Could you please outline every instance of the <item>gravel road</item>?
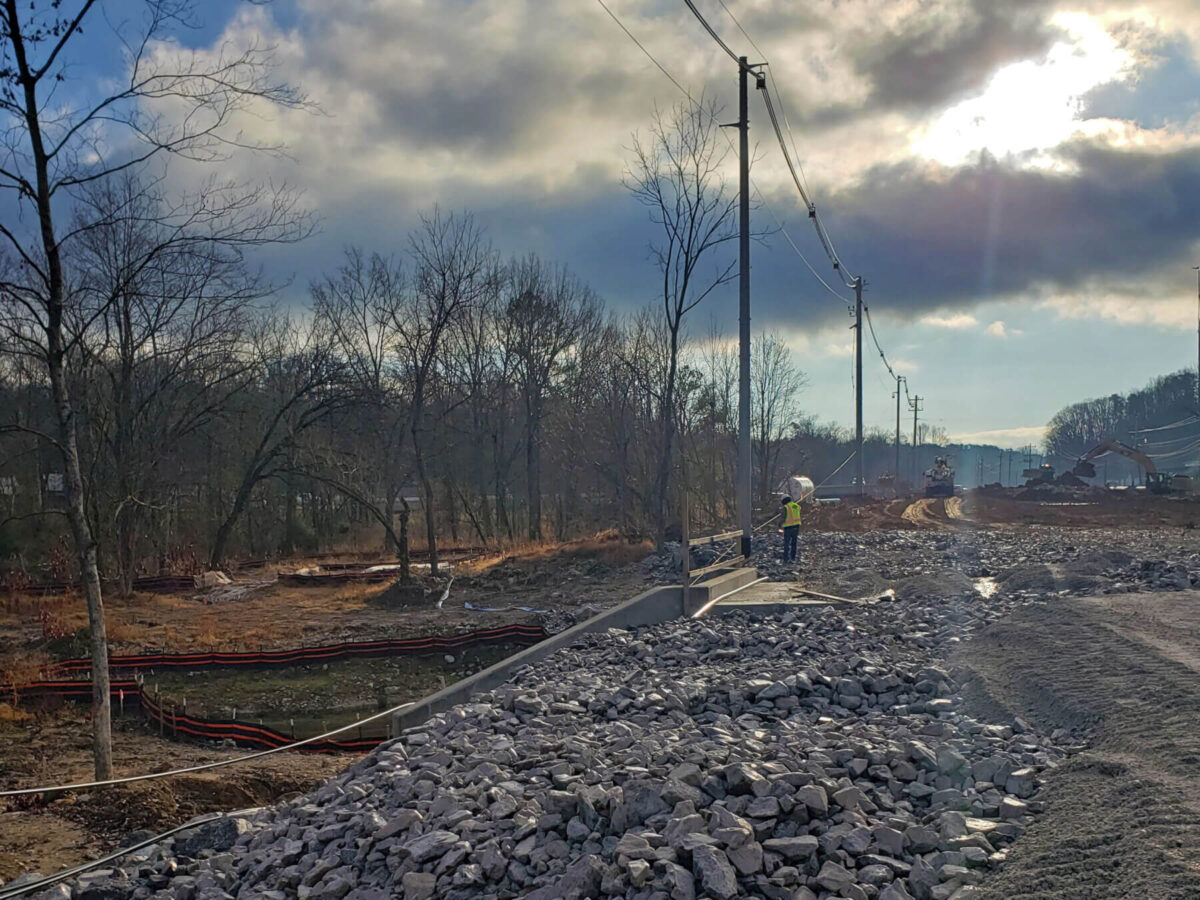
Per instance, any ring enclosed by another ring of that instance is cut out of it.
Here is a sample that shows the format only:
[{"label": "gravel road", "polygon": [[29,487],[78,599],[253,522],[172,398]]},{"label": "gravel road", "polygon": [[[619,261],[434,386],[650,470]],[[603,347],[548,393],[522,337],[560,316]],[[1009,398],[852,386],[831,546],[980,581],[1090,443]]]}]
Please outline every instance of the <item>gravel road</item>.
[{"label": "gravel road", "polygon": [[1196,855],[1200,826],[1200,592],[1187,592],[1070,599],[1020,608],[967,643],[954,658],[975,710],[993,716],[1019,715],[1044,729],[1085,729],[1089,747],[1058,769],[1042,796],[1048,811],[1014,847],[1010,862],[987,882],[981,898],[1200,898],[1200,865]]}]

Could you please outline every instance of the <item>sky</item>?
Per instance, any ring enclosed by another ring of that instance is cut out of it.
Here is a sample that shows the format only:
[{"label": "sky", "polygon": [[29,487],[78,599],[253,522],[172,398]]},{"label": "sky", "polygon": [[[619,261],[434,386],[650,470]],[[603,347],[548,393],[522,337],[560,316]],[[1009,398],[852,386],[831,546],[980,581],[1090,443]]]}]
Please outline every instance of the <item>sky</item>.
[{"label": "sky", "polygon": [[[1196,361],[1196,265],[1200,263],[1200,20],[1193,0],[809,0],[694,0],[728,45],[754,62],[767,60],[805,181],[847,268],[862,276],[875,330],[893,368],[924,401],[924,419],[963,441],[1019,446],[1038,440],[1048,419],[1066,403],[1130,389]],[[249,140],[286,146],[286,154],[239,153],[220,165],[222,177],[295,185],[320,221],[319,233],[302,244],[265,251],[263,263],[298,303],[311,280],[336,266],[345,246],[400,253],[419,214],[434,207],[472,210],[502,254],[536,252],[571,266],[618,312],[654,302],[658,280],[648,249],[653,226],[621,183],[635,131],[645,134],[656,106],[665,109],[686,99],[594,0],[278,0],[268,5],[206,0],[195,25],[154,52],[212,54],[251,42],[274,48],[276,75],[307,93],[310,109],[252,109],[236,123]],[[810,380],[802,405],[818,419],[853,424],[851,299],[822,253],[757,96],[750,99],[756,226],[774,231],[752,247],[752,325],[783,336]],[[737,71],[680,0],[606,0],[613,13],[690,94],[715,99],[735,119]],[[894,383],[868,340],[863,380],[867,426],[895,424]],[[97,90],[122,73],[120,47],[98,27],[70,74]],[[736,334],[737,282],[711,295],[692,318],[697,338],[714,322]],[[139,15],[134,0],[113,0],[105,10],[114,25]],[[198,176],[179,165],[169,175],[182,185]],[[780,228],[834,290],[818,282]],[[730,154],[727,172],[736,185],[736,160]]]}]

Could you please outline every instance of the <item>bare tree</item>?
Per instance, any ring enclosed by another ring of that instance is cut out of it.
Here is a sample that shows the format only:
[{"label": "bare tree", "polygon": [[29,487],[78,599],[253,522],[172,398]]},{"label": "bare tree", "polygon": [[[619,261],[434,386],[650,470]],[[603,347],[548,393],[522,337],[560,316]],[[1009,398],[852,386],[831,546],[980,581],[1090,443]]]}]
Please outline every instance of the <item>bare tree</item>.
[{"label": "bare tree", "polygon": [[[400,561],[402,577],[409,577],[408,509],[401,492],[406,472],[401,463],[407,425],[395,352],[402,335],[399,327],[409,307],[406,276],[400,264],[377,253],[367,257],[358,248],[349,248],[337,273],[311,285],[316,319],[332,336],[349,378],[353,404],[361,414],[356,418],[355,453],[345,454],[343,466],[327,455],[321,470],[338,472],[337,476],[320,475],[311,467],[307,474],[324,480],[365,507],[380,523]],[[393,512],[398,502],[403,505],[399,533],[393,525]]]},{"label": "bare tree", "polygon": [[668,364],[661,392],[660,424],[663,432],[654,491],[654,516],[657,541],[661,544],[665,538],[667,500],[677,424],[677,382],[685,316],[715,289],[735,276],[736,260],[721,252],[723,245],[736,238],[736,198],[722,173],[726,152],[718,144],[717,105],[703,102],[696,105],[679,104],[667,118],[657,109],[647,138],[633,137],[632,158],[624,180],[627,188],[649,211],[650,218],[660,230],[651,244],[651,255],[661,273],[661,307],[668,350]]},{"label": "bare tree", "polygon": [[760,332],[753,342],[751,374],[752,404],[751,426],[754,456],[759,479],[759,498],[765,505],[768,501],[776,478],[781,443],[790,430],[799,412],[796,399],[807,383],[807,377],[796,367],[786,344],[780,336],[767,332]]},{"label": "bare tree", "polygon": [[529,519],[528,535],[531,540],[540,540],[542,536],[541,483],[542,424],[548,392],[563,357],[598,315],[599,303],[593,292],[563,267],[549,265],[532,255],[510,264],[508,276],[509,293],[501,326],[502,339],[514,363],[514,374],[520,391],[525,413],[526,474]]},{"label": "bare tree", "polygon": [[247,369],[239,347],[252,306],[271,288],[245,269],[243,252],[250,246],[298,238],[306,232],[305,218],[296,216],[289,200],[276,196],[271,204],[231,204],[220,187],[171,203],[157,189],[128,173],[86,186],[76,220],[89,222],[70,261],[89,332],[78,339],[88,373],[85,401],[95,452],[103,454],[95,494],[108,497],[102,521],[115,525],[115,554],[122,596],[131,592],[136,566],[136,548],[149,513],[161,503],[160,467],[186,436],[207,425],[241,386]]},{"label": "bare tree", "polygon": [[[0,141],[0,189],[10,191],[16,202],[0,227],[0,234],[15,262],[0,284],[6,315],[20,321],[8,331],[20,341],[21,351],[35,354],[43,363],[53,399],[56,433],[44,436],[55,444],[63,460],[68,515],[87,603],[91,636],[95,773],[100,780],[112,773],[107,647],[97,554],[79,451],[76,407],[68,377],[68,357],[78,349],[66,329],[73,297],[66,276],[65,258],[70,255],[72,239],[88,228],[85,222],[63,231],[64,209],[76,189],[142,165],[162,154],[198,160],[216,160],[242,140],[227,129],[234,114],[254,101],[293,105],[303,102],[293,90],[269,81],[270,51],[259,47],[224,49],[214,57],[199,53],[160,53],[159,42],[172,29],[190,25],[188,0],[146,0],[140,31],[116,29],[128,53],[126,79],[91,106],[73,107],[53,98],[55,85],[69,77],[71,57],[83,40],[83,27],[102,29],[108,24],[95,0],[66,4],[61,0],[3,1],[0,11],[0,108],[8,115]],[[34,214],[26,220],[15,212],[19,204]]]},{"label": "bare tree", "polygon": [[265,481],[290,474],[295,468],[294,453],[302,437],[345,405],[344,372],[331,336],[314,319],[306,322],[284,312],[270,310],[260,316],[250,331],[255,389],[238,395],[244,406],[235,413],[247,429],[246,451],[238,463],[236,485],[229,505],[215,531],[210,551],[209,566],[217,569],[223,559],[232,530],[247,509],[255,489]]},{"label": "bare tree", "polygon": [[415,265],[415,276],[409,304],[393,318],[402,372],[407,384],[410,407],[409,426],[417,475],[421,484],[431,571],[434,576],[438,571],[437,539],[433,483],[429,471],[430,406],[439,368],[443,366],[443,344],[456,319],[489,292],[489,276],[495,272],[494,253],[470,214],[444,215],[436,208],[432,215],[421,216],[421,226],[411,240],[411,252]]}]

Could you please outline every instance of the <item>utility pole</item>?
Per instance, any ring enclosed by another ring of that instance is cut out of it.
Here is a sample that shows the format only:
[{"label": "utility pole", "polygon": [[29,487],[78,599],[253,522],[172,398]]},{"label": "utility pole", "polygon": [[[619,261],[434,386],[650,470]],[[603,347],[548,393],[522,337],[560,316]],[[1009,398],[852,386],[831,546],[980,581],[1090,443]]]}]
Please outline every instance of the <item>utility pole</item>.
[{"label": "utility pole", "polygon": [[858,485],[858,493],[860,497],[865,494],[863,453],[863,406],[862,361],[863,345],[862,322],[863,314],[862,291],[863,281],[861,276],[856,276],[854,284],[856,301],[855,306],[855,347],[856,359],[855,363],[856,415],[856,474]]},{"label": "utility pole", "polygon": [[906,383],[906,376],[896,376],[896,389],[895,393],[896,403],[895,453],[894,484],[895,489],[898,495],[900,487],[900,434],[901,412],[900,400],[901,396],[901,382]]},{"label": "utility pole", "polygon": [[1198,302],[1197,313],[1198,358],[1197,375],[1197,412],[1200,413],[1200,266],[1193,266],[1192,268],[1197,271],[1197,298]]},{"label": "utility pole", "polygon": [[[739,243],[740,259],[739,282],[739,419],[736,497],[741,538],[741,549],[743,557],[750,558],[752,529],[751,394],[750,257],[749,151],[748,146],[748,77],[750,70],[747,57],[739,57],[739,118],[737,124],[739,135]],[[763,77],[755,73],[756,79]]]},{"label": "utility pole", "polygon": [[918,443],[918,415],[921,410],[920,404],[924,398],[915,395],[908,401],[913,412],[913,438],[912,442],[913,452],[913,465],[914,487],[919,483],[919,459],[917,451]]}]

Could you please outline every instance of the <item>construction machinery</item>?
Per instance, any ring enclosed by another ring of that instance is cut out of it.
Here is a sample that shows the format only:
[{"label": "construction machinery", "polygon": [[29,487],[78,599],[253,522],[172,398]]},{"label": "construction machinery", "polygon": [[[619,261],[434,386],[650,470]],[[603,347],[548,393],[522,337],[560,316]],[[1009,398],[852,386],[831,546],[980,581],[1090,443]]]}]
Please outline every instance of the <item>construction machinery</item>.
[{"label": "construction machinery", "polygon": [[1026,468],[1022,473],[1022,477],[1026,480],[1026,487],[1043,484],[1053,484],[1055,481],[1055,470],[1053,466],[1049,464],[1043,464],[1037,467]]},{"label": "construction machinery", "polygon": [[1091,460],[1109,453],[1115,453],[1133,460],[1142,468],[1145,474],[1145,486],[1151,493],[1164,494],[1191,490],[1191,478],[1158,471],[1156,464],[1147,454],[1114,439],[1107,439],[1094,447],[1080,457],[1071,471],[1074,476],[1091,478],[1096,476],[1096,469]]},{"label": "construction machinery", "polygon": [[955,495],[954,484],[955,471],[949,464],[946,457],[938,456],[935,460],[934,466],[925,471],[925,497],[951,497]]},{"label": "construction machinery", "polygon": [[812,498],[815,492],[815,485],[810,477],[793,475],[785,478],[780,482],[774,494],[777,499],[787,495],[797,502],[804,502]]}]

